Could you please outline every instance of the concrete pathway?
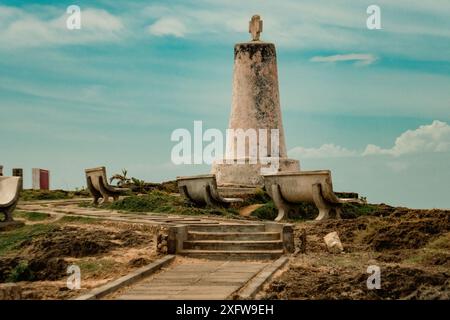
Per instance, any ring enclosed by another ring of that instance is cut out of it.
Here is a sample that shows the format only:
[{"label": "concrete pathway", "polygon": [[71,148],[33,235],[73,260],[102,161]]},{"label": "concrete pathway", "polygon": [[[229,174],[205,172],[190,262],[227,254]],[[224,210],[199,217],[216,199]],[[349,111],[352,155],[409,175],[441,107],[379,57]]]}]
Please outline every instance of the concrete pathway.
[{"label": "concrete pathway", "polygon": [[[107,299],[158,300],[220,300],[227,299],[244,286],[264,268],[274,261],[225,261],[184,258],[177,258],[177,262],[156,274],[140,281],[134,285],[120,289],[119,291],[106,297]],[[250,220],[233,219],[214,217],[177,215],[171,214],[145,213],[141,214],[123,213],[119,211],[80,207],[78,203],[87,199],[78,199],[74,200],[20,202],[18,206],[19,210],[40,212],[49,214],[56,219],[65,216],[76,216],[107,220],[147,224],[159,226],[178,224],[196,225],[223,224],[242,224],[255,223]]]},{"label": "concrete pathway", "polygon": [[213,261],[190,259],[185,259],[183,262],[144,280],[133,286],[123,289],[117,294],[111,298],[126,300],[222,300],[228,298],[243,286],[259,272],[271,262],[257,261]]},{"label": "concrete pathway", "polygon": [[125,213],[114,210],[107,210],[88,207],[80,207],[78,204],[83,201],[87,201],[87,199],[75,199],[71,200],[36,201],[24,202],[19,202],[17,210],[40,212],[60,217],[66,215],[85,217],[133,223],[139,223],[155,225],[186,224],[192,225],[196,224],[200,224],[235,223],[248,223],[252,221],[206,216],[196,216],[169,214],[154,213],[150,212],[136,213]]}]

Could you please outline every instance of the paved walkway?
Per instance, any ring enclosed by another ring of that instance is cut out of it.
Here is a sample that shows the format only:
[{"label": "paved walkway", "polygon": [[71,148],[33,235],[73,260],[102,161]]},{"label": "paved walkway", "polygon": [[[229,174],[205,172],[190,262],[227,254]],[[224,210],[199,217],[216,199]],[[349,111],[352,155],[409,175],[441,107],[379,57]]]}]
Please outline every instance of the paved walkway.
[{"label": "paved walkway", "polygon": [[205,224],[228,223],[248,223],[252,221],[215,217],[192,216],[186,215],[166,214],[146,212],[140,213],[125,213],[114,210],[108,210],[89,207],[80,207],[79,203],[83,201],[92,201],[89,199],[74,199],[70,200],[37,201],[19,202],[17,210],[40,212],[58,216],[71,215],[116,221],[135,223],[139,223],[155,225],[182,224]]},{"label": "paved walkway", "polygon": [[128,288],[122,289],[120,293],[116,295],[112,298],[128,300],[223,300],[228,298],[250,280],[255,275],[271,262],[235,261],[211,261],[191,259],[187,259],[182,263],[171,267]]},{"label": "paved walkway", "polygon": [[[143,280],[132,286],[124,288],[105,299],[161,300],[201,300],[208,299],[221,300],[229,298],[272,261],[220,261],[183,258],[181,260],[158,273]],[[80,207],[78,203],[89,199],[22,202],[17,206],[19,210],[42,212],[49,214],[56,218],[68,215],[72,215],[99,219],[155,225],[187,224],[191,225],[200,224],[242,223],[253,223],[249,221],[236,219],[151,213],[143,214],[124,213],[113,210],[105,210],[87,207]]]}]

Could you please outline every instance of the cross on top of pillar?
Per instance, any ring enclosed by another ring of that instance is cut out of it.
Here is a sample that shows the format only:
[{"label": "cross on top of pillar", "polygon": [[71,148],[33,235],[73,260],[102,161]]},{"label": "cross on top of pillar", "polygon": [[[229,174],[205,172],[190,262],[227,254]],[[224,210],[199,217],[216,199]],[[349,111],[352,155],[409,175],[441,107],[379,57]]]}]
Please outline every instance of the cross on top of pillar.
[{"label": "cross on top of pillar", "polygon": [[252,37],[252,41],[259,41],[260,35],[263,30],[263,21],[261,20],[259,15],[253,15],[249,24],[249,33],[251,33]]}]

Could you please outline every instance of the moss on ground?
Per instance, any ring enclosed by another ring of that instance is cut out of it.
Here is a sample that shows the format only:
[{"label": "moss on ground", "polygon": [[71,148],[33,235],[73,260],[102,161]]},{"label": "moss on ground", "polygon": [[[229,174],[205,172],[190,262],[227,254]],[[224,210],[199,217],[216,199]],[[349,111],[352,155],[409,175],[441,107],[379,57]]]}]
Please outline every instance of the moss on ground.
[{"label": "moss on ground", "polygon": [[[239,209],[254,204],[263,204],[263,206],[255,210],[250,216],[264,220],[273,220],[278,216],[278,211],[267,192],[261,189],[257,189],[254,194],[242,196],[243,202],[233,204],[228,208],[224,208],[200,207],[175,193],[158,190],[153,190],[145,194],[136,195],[132,195],[115,202],[98,206],[103,209],[109,209],[140,214],[153,213],[178,214],[185,215],[221,215],[227,217],[237,217]],[[372,215],[377,213],[379,206],[370,204],[350,204],[347,203],[343,205],[342,218],[355,218],[359,216]],[[289,215],[289,219],[294,221],[309,220],[314,219],[318,214],[318,210],[313,203],[301,203],[296,205],[297,213]],[[78,205],[82,207],[93,207],[91,203],[85,202]]]},{"label": "moss on ground", "polygon": [[84,189],[80,190],[73,191],[57,190],[23,190],[20,196],[20,200],[25,201],[48,200],[63,200],[72,199],[78,197],[89,197],[90,195],[88,191]]},{"label": "moss on ground", "polygon": [[80,267],[81,273],[84,278],[94,277],[100,275],[104,273],[110,273],[114,271],[118,266],[118,264],[115,260],[108,258],[97,259],[87,258],[76,261],[76,264]]},{"label": "moss on ground", "polygon": [[56,226],[48,224],[37,224],[33,225],[27,225],[21,228],[14,230],[0,233],[0,256],[19,250],[22,243],[26,241],[30,241],[33,237],[37,236],[42,235],[56,228]]},{"label": "moss on ground", "polygon": [[99,219],[79,216],[65,216],[63,217],[56,222],[60,224],[67,223],[85,223],[90,224],[88,223],[93,223]]},{"label": "moss on ground", "polygon": [[17,211],[16,211],[14,213],[14,217],[17,218],[21,218],[25,219],[29,221],[42,221],[47,219],[51,216],[49,214],[38,212]]},{"label": "moss on ground", "polygon": [[[178,195],[161,191],[155,190],[143,195],[138,196],[136,195],[130,196],[115,202],[98,206],[101,208],[116,210],[125,212],[140,213],[150,213],[181,214],[182,215],[209,215],[234,216],[238,216],[238,211],[234,208],[199,207],[190,202]],[[83,204],[85,207],[87,204]]]}]

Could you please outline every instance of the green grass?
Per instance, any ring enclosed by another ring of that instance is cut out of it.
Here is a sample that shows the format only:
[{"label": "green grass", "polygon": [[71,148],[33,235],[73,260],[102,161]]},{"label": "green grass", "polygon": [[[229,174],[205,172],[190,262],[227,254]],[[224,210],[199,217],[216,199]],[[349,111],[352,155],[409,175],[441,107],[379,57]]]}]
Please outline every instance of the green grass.
[{"label": "green grass", "polygon": [[83,190],[70,191],[60,190],[24,190],[21,192],[20,199],[24,201],[49,200],[63,200],[72,199],[78,197],[89,197],[89,192],[83,189]]},{"label": "green grass", "polygon": [[[205,214],[227,216],[235,216],[239,214],[235,208],[220,208],[198,207],[188,201],[182,197],[162,191],[155,190],[141,196],[134,195],[112,203],[102,205],[98,206],[101,208],[141,214],[150,213],[181,214],[179,215],[200,215]],[[83,204],[83,206],[93,206],[90,204]]]},{"label": "green grass", "polygon": [[[301,220],[312,219],[316,217],[318,213],[318,211],[313,204],[306,203],[302,203],[295,206],[299,210],[295,213],[291,212],[288,218],[291,220],[297,221]],[[273,220],[277,217],[278,213],[278,209],[277,209],[272,201],[269,201],[261,207],[255,210],[252,214],[252,216],[265,220]]]},{"label": "green grass", "polygon": [[109,273],[113,271],[117,268],[118,263],[115,260],[106,258],[104,259],[98,259],[94,260],[90,259],[85,260],[81,260],[74,262],[74,263],[80,267],[81,272],[82,276],[91,275],[93,275],[104,272]]},{"label": "green grass", "polygon": [[267,220],[273,220],[277,217],[278,213],[278,211],[272,201],[269,201],[269,202],[265,204],[261,207],[253,211],[251,215],[260,219]]},{"label": "green grass", "polygon": [[[448,266],[450,258],[450,233],[446,233],[431,241],[424,247],[414,251],[414,254],[413,254],[404,260],[405,263],[421,265],[422,266],[427,266],[431,265],[438,269],[442,269],[443,272],[448,271]],[[441,260],[442,264],[441,266],[439,263],[436,266],[436,260]]]},{"label": "green grass", "polygon": [[41,235],[46,233],[56,228],[56,226],[48,224],[37,224],[25,226],[19,229],[14,230],[0,233],[0,256],[16,251],[20,249],[20,245],[25,241],[31,240],[33,237]]},{"label": "green grass", "polygon": [[15,283],[15,282],[24,281],[30,281],[34,279],[34,276],[33,272],[29,269],[29,266],[27,261],[20,261],[20,263],[13,269],[11,271],[6,280],[6,282]]},{"label": "green grass", "polygon": [[263,189],[257,188],[254,193],[249,195],[243,196],[244,202],[239,204],[242,207],[255,204],[262,204],[270,202],[271,200],[270,196]]},{"label": "green grass", "polygon": [[63,223],[83,223],[90,224],[96,222],[94,221],[98,221],[98,219],[86,217],[76,216],[65,216],[63,217],[56,222],[60,224]]},{"label": "green grass", "polygon": [[343,218],[348,217],[355,218],[353,217],[372,215],[377,212],[378,208],[378,206],[373,204],[359,204],[345,203],[342,208],[343,214]]},{"label": "green grass", "polygon": [[21,218],[31,221],[40,221],[48,219],[50,215],[45,213],[37,212],[17,211],[15,211],[14,216],[14,217]]},{"label": "green grass", "polygon": [[[159,213],[189,215],[200,215],[204,214],[215,215],[219,215],[227,217],[234,217],[238,216],[238,210],[243,207],[254,204],[265,204],[253,212],[251,216],[266,220],[273,220],[278,216],[278,211],[275,207],[268,194],[263,189],[258,189],[254,194],[243,196],[244,202],[234,204],[229,208],[221,208],[199,207],[180,196],[160,190],[153,190],[144,195],[132,195],[118,201],[98,206],[103,209],[107,209],[116,210],[124,212],[131,212],[136,214]],[[343,209],[343,218],[354,218],[358,216],[373,214],[377,209],[377,205],[363,204],[344,204]],[[296,214],[291,214],[289,219],[294,220],[307,220],[314,219],[318,214],[318,210],[313,203],[301,203],[296,206],[298,210]],[[85,202],[78,205],[82,207],[92,207],[92,204]]]}]

